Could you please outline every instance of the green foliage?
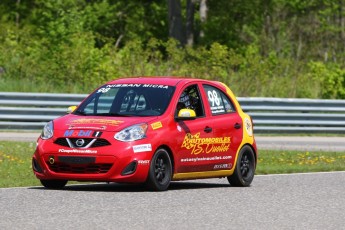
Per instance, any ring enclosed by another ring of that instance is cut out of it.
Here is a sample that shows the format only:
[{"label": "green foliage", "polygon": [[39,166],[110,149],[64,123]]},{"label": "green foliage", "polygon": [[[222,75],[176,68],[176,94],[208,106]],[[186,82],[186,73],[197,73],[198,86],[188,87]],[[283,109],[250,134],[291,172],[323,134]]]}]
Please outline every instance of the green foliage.
[{"label": "green foliage", "polygon": [[262,0],[251,1],[231,0],[232,1],[224,0],[218,0],[216,1],[207,1],[209,10],[208,13],[208,19],[203,27],[206,36],[201,40],[202,44],[210,45],[215,41],[233,48],[240,48],[257,40],[257,35],[261,30],[265,12],[267,12],[268,3]]},{"label": "green foliage", "polygon": [[309,75],[311,80],[320,82],[319,83],[320,95],[317,96],[324,98],[340,98],[345,99],[345,69],[340,67],[339,65],[331,64],[326,65],[325,63],[317,62],[310,62],[308,66],[310,68]]},{"label": "green foliage", "polygon": [[[208,13],[206,22],[201,22],[197,8],[195,12],[195,46],[182,47],[174,40],[168,38],[167,1],[141,0],[126,1],[96,0],[92,1],[80,0],[38,0],[18,1],[2,0],[0,4],[0,90],[26,91],[77,92],[87,93],[100,84],[111,79],[124,76],[161,75],[188,76],[221,81],[229,85],[238,96],[289,97],[332,98],[345,98],[345,49],[344,45],[345,31],[343,23],[345,16],[345,7],[342,1],[318,0],[309,1],[301,0],[259,0],[248,3],[237,0],[207,1]],[[182,1],[183,7],[187,3]],[[199,7],[198,0],[195,6]]]},{"label": "green foliage", "polygon": [[[81,92],[86,93],[105,81],[122,76],[168,75],[179,76],[188,76],[221,81],[229,85],[238,96],[264,96],[287,97],[297,97],[316,96],[313,92],[315,81],[308,81],[303,72],[295,72],[295,62],[287,59],[280,58],[273,52],[266,57],[262,57],[257,46],[248,46],[244,54],[240,54],[219,43],[214,43],[208,49],[204,47],[193,48],[189,47],[185,49],[178,46],[176,41],[171,39],[165,42],[152,38],[146,45],[138,40],[129,42],[119,49],[111,45],[96,49],[91,35],[81,34],[71,39],[68,44],[61,44],[57,53],[42,48],[32,49],[33,53],[39,54],[37,63],[33,62],[33,58],[26,59],[23,55],[21,73],[22,79],[28,79],[45,85],[48,91],[47,82],[56,86],[56,90],[60,89],[64,92]],[[20,75],[14,63],[12,72],[11,66],[6,67],[7,71],[5,76],[10,76],[10,73],[16,76]],[[31,79],[29,73],[33,75]]]}]

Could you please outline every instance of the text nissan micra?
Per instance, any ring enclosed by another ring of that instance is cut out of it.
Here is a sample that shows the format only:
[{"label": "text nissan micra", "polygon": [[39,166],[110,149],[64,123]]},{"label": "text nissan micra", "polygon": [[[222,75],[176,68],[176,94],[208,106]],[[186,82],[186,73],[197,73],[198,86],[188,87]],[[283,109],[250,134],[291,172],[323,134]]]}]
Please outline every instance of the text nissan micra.
[{"label": "text nissan micra", "polygon": [[38,139],[32,162],[34,174],[46,188],[60,189],[64,187],[68,181],[120,182],[145,184],[148,189],[159,191],[168,189],[170,182],[178,180],[227,177],[230,184],[234,186],[249,186],[253,180],[257,161],[257,148],[253,133],[253,125],[250,116],[243,112],[234,95],[228,87],[220,82],[188,78],[158,77],[144,77],[140,78],[127,78],[111,81],[99,87],[77,106],[69,107],[70,113],[47,123]]}]

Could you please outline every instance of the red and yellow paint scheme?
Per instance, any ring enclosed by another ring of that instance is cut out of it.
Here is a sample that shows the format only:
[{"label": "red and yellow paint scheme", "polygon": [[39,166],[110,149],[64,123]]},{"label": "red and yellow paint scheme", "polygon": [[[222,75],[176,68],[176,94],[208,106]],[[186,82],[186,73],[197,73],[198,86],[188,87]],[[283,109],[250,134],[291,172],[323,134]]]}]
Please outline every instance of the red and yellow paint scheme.
[{"label": "red and yellow paint scheme", "polygon": [[231,185],[239,186],[249,186],[253,179],[257,161],[257,149],[253,133],[253,124],[249,115],[243,112],[232,91],[223,83],[199,79],[167,77],[141,77],[137,78],[124,78],[108,82],[97,89],[92,93],[77,107],[71,107],[69,114],[58,118],[50,122],[46,125],[37,141],[37,147],[34,153],[32,162],[34,174],[46,188],[61,188],[69,181],[93,181],[139,183],[145,183],[151,190],[166,190],[171,181],[177,180],[227,177]]}]

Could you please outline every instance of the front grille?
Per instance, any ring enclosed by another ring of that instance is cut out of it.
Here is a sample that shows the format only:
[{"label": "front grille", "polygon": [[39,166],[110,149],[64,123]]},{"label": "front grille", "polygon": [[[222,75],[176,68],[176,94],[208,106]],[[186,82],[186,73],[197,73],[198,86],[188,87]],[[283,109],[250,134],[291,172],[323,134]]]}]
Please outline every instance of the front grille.
[{"label": "front grille", "polygon": [[50,170],[56,173],[61,173],[80,174],[104,174],[108,172],[112,166],[114,164],[96,164],[78,165],[74,165],[57,162],[53,163],[55,164],[50,164],[48,161],[47,164],[48,165]]},{"label": "front grille", "polygon": [[[58,138],[58,139],[54,141],[55,144],[67,147],[74,148],[78,148],[76,144],[77,140],[83,139],[84,140],[84,144],[83,145],[79,147],[80,148],[86,147],[88,145],[93,141],[94,141],[89,148],[99,147],[111,145],[111,143],[105,139],[100,139],[102,138],[97,139],[89,138]],[[72,145],[71,147],[68,141],[69,140]]]},{"label": "front grille", "polygon": [[97,139],[92,145],[92,147],[99,147],[111,145],[110,142],[105,139]]},{"label": "front grille", "polygon": [[95,163],[96,159],[96,157],[86,157],[70,156],[59,156],[58,158],[59,162],[69,164],[86,164]]},{"label": "front grille", "polygon": [[67,138],[58,138],[54,143],[59,145],[69,147],[69,145],[66,139]]}]

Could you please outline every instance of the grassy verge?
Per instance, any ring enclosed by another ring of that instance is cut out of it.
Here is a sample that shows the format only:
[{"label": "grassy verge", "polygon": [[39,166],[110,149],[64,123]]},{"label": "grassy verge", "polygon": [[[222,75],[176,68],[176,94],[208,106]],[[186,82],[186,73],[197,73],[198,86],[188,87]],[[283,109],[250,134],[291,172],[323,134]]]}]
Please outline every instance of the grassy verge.
[{"label": "grassy verge", "polygon": [[297,151],[286,151],[264,150],[260,150],[259,155],[257,170],[257,174],[270,174],[285,173],[308,172],[313,172],[336,171],[345,171],[345,153],[341,152],[319,152]]},{"label": "grassy verge", "polygon": [[[306,172],[335,171],[345,171],[345,153],[339,152],[316,152],[294,151],[281,151],[261,150],[258,161],[257,174],[268,174],[285,173]],[[31,158],[35,148],[35,143],[21,142],[16,142],[0,141],[0,187],[33,186],[40,185],[40,184],[33,174],[31,164]]]},{"label": "grassy verge", "polygon": [[36,144],[32,142],[16,142],[0,141],[0,187],[6,187],[27,186],[40,185],[39,181],[35,177],[32,171],[31,161],[34,150],[35,150]]},{"label": "grassy verge", "polygon": [[81,84],[77,82],[73,84],[66,84],[62,86],[57,85],[52,83],[48,81],[44,82],[36,82],[31,80],[25,79],[18,80],[14,79],[0,79],[0,92],[26,92],[30,93],[34,92],[43,93],[84,93],[88,94],[99,85],[90,85],[92,84],[87,85]]}]

